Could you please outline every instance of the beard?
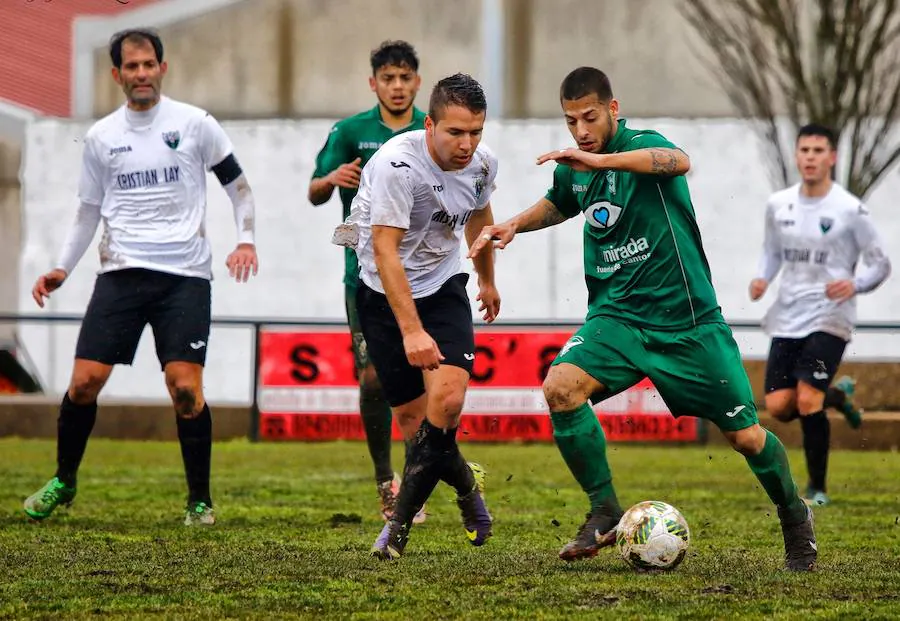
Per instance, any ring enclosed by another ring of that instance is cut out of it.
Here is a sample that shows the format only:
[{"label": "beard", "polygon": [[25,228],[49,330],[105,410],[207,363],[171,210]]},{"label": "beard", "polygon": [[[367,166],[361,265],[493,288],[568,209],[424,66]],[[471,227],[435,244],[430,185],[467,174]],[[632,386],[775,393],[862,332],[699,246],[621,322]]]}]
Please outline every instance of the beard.
[{"label": "beard", "polygon": [[411,98],[410,101],[401,108],[394,107],[390,100],[382,99],[379,95],[378,100],[382,107],[392,116],[399,117],[405,114],[413,105],[414,98]]}]

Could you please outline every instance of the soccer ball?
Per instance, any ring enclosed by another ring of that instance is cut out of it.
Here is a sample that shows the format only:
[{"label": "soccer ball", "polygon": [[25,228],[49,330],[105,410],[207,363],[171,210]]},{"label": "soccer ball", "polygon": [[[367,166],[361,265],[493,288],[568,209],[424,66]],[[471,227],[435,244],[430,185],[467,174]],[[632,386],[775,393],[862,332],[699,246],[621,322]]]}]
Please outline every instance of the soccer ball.
[{"label": "soccer ball", "polygon": [[623,559],[634,568],[640,570],[672,570],[683,561],[689,546],[690,536],[688,524],[682,515],[675,507],[660,501],[645,501],[632,506],[623,516],[617,527],[616,538],[616,545]]}]

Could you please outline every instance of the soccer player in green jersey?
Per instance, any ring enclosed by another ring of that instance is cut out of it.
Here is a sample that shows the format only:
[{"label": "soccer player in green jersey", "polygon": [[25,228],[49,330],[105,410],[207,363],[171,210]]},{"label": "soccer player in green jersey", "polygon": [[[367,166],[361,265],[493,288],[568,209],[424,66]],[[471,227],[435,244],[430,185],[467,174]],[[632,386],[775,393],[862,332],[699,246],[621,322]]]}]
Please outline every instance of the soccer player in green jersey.
[{"label": "soccer player in green jersey", "polygon": [[[421,84],[421,78],[418,73],[419,61],[413,46],[404,41],[386,41],[370,54],[372,73],[369,83],[379,102],[373,108],[340,121],[334,125],[316,160],[316,167],[309,187],[308,198],[316,206],[324,204],[330,199],[335,188],[339,190],[344,220],[349,215],[351,202],[357,192],[362,168],[383,143],[398,133],[424,128],[425,113],[414,106],[414,101]],[[359,268],[355,252],[347,247],[345,251],[345,308],[352,337],[353,352],[360,385],[360,411],[373,464],[384,520],[391,517],[399,486],[391,465],[391,408],[383,396],[374,367],[369,359],[355,303],[359,279]],[[407,439],[413,437],[420,421],[397,420]]]},{"label": "soccer player in green jersey", "polygon": [[553,186],[534,206],[502,224],[486,227],[470,251],[471,258],[494,239],[502,249],[518,234],[555,225],[581,213],[584,217],[584,266],[589,298],[586,322],[559,351],[542,386],[550,411],[555,439],[564,460],[590,499],[590,512],[575,537],[559,552],[564,561],[590,557],[614,542],[616,526],[623,512],[613,488],[604,432],[589,402],[618,394],[649,376],[674,416],[700,416],[717,425],[734,448],[743,455],[776,508],[781,522],[787,569],[805,571],[814,567],[817,552],[811,512],[798,494],[783,446],[776,436],[759,425],[751,389],[733,335],[721,316],[685,176],[691,164],[687,155],[657,132],[630,128],[619,115],[608,77],[595,68],[583,67],[572,71],[562,82],[560,97],[567,125],[578,146],[539,156],[538,164],[556,161]]}]

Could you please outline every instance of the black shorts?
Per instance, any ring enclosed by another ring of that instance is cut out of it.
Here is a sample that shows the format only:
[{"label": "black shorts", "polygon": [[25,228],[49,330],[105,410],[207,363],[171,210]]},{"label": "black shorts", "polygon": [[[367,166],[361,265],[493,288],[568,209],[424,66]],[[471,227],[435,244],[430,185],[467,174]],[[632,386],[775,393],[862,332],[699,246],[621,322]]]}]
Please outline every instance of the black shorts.
[{"label": "black shorts", "polygon": [[[382,386],[383,393],[391,406],[400,406],[413,400],[425,393],[422,370],[409,364],[405,351],[401,332],[385,295],[375,291],[360,282],[357,294],[357,309],[368,352]],[[464,369],[471,374],[475,358],[474,331],[471,307],[466,290],[468,274],[462,273],[451,277],[436,293],[414,301],[425,331],[435,340],[444,358],[441,364],[456,366]]]},{"label": "black shorts", "polygon": [[82,323],[76,347],[75,357],[99,362],[107,365],[132,364],[145,325],[149,324],[153,331],[157,356],[162,367],[174,361],[205,364],[211,321],[211,292],[210,281],[202,278],[181,276],[145,269],[124,269],[99,275]]},{"label": "black shorts", "polygon": [[773,337],[766,368],[765,387],[766,394],[775,390],[796,388],[798,381],[806,383],[821,391],[826,392],[838,370],[847,342],[842,338],[823,332],[814,332],[806,337],[798,339]]}]

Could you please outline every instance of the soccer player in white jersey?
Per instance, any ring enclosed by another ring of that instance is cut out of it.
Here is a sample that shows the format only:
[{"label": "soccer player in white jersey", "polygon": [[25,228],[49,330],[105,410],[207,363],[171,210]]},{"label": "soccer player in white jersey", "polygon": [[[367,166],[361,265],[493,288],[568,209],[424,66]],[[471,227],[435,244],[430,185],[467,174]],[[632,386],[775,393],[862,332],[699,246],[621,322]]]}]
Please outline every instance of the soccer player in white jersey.
[{"label": "soccer player in white jersey", "polygon": [[98,396],[116,364],[131,364],[146,323],[153,328],[156,351],[174,407],[188,490],[185,525],[212,525],[216,520],[210,495],[211,415],[203,394],[203,373],[211,322],[211,247],[205,231],[207,170],[214,173],[233,202],[238,245],[225,261],[231,276],[243,283],[259,269],[254,241],[254,203],[248,182],[235,157],[231,143],[218,122],[204,110],[161,96],[161,83],[167,69],[159,36],[153,30],[135,29],[116,33],[109,44],[113,77],[125,92],[126,104],[93,125],[85,136],[78,212],[55,268],[37,279],[32,295],[40,308],[52,292],[61,287],[90,244],[101,221],[103,233],[99,248],[101,268],[79,332],[71,381],[61,404],[58,422],[57,469],[55,476],[25,502],[25,512],[33,519],[46,519],[59,504],[70,504],[75,497],[77,472],[96,418]]},{"label": "soccer player in white jersey", "polygon": [[[491,534],[492,520],[473,474],[457,445],[456,434],[475,355],[472,309],[466,292],[467,274],[461,270],[461,244],[463,233],[470,247],[484,225],[493,223],[490,201],[498,168],[497,159],[481,141],[487,105],[481,85],[468,75],[458,74],[440,80],[432,91],[424,130],[410,131],[388,140],[365,166],[349,217],[336,233],[336,242],[356,247],[361,281],[357,295],[358,312],[370,356],[396,420],[417,420],[418,430],[410,445],[394,514],[383,528],[371,551],[377,557],[390,560],[402,555],[414,518],[441,479],[456,489],[465,532],[472,545],[481,546]],[[478,276],[480,309],[486,322],[496,319],[501,303],[494,281],[493,249],[489,248],[474,258],[474,268]]]},{"label": "soccer player in white jersey", "polygon": [[[766,408],[776,418],[787,422],[800,416],[809,480],[805,499],[810,504],[827,505],[826,479],[831,427],[824,411],[828,406],[842,410],[852,428],[861,426],[860,414],[852,404],[853,380],[843,377],[830,388],[856,320],[856,295],[874,291],[890,275],[891,265],[867,208],[860,200],[831,179],[836,160],[835,136],[829,128],[812,124],[800,129],[796,143],[796,163],[803,181],[772,195],[767,203],[764,248],[757,277],[750,282],[750,299],[759,300],[780,271],[782,279],[776,299],[764,318],[764,327],[772,339],[765,378]],[[862,267],[857,273],[856,269],[861,258]]]}]

